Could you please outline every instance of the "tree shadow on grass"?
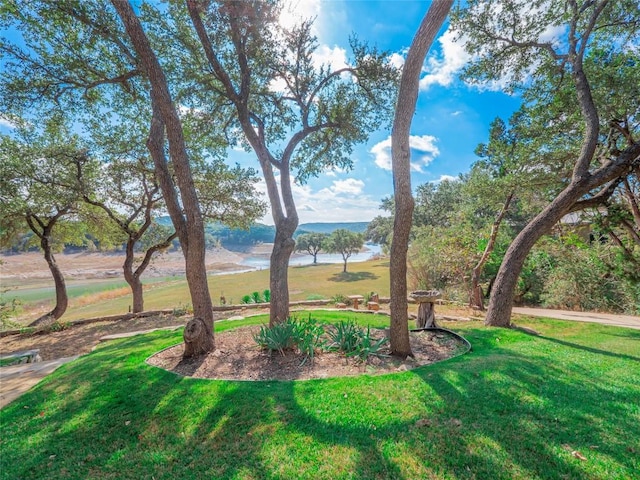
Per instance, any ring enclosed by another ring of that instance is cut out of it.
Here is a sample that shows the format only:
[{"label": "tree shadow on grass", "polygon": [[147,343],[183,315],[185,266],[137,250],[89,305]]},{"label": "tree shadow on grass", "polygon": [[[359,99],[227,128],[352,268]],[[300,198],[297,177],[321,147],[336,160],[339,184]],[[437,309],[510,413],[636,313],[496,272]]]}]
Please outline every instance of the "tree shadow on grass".
[{"label": "tree shadow on grass", "polygon": [[[604,378],[594,378],[590,362],[583,354],[566,349],[562,362],[551,364],[541,360],[544,356],[537,353],[540,344],[534,341],[516,351],[511,348],[493,348],[488,352],[474,346],[474,353],[457,361],[457,368],[447,369],[441,365],[413,371],[443,399],[447,406],[440,414],[432,418],[431,427],[422,433],[423,440],[416,443],[425,444],[440,436],[441,453],[454,473],[462,478],[472,472],[479,478],[508,479],[512,478],[629,478],[639,465],[629,453],[640,447],[627,439],[640,436],[640,425],[631,420],[630,412],[637,401],[638,390],[631,378],[612,385]],[[557,339],[543,338],[563,346],[600,354],[608,353],[597,349],[587,348]],[[606,470],[600,462],[614,460],[621,467],[601,477],[596,472]],[[489,329],[483,343],[500,332]],[[635,361],[632,356],[611,354],[611,357]],[[428,461],[422,452],[417,450],[413,453]],[[587,460],[582,462],[574,452],[585,456]],[[480,352],[480,363],[473,359]]]},{"label": "tree shadow on grass", "polygon": [[[89,356],[67,365],[1,412],[4,421],[0,425],[3,438],[13,438],[11,449],[3,444],[0,465],[17,478],[29,479],[110,478],[124,479],[227,478],[406,478],[380,453],[378,433],[368,424],[341,425],[324,421],[298,405],[297,382],[237,382],[204,380],[182,377],[144,363],[144,358],[175,341],[141,343],[139,338],[100,348]],[[340,456],[345,462],[325,463],[327,454]],[[320,402],[313,402],[313,410],[328,407]],[[334,400],[343,399],[341,391],[333,391]],[[321,465],[325,473],[315,472],[314,465]]]},{"label": "tree shadow on grass", "polygon": [[633,330],[628,328],[623,331],[617,330],[616,329],[616,333],[612,333],[608,332],[604,333],[608,336],[611,336],[625,338],[630,338],[640,340],[640,330]]},{"label": "tree shadow on grass", "polygon": [[328,281],[339,282],[355,282],[365,280],[374,280],[380,277],[370,272],[341,272],[334,275],[328,279]]},{"label": "tree shadow on grass", "polygon": [[572,348],[577,349],[596,354],[601,355],[617,358],[631,360],[631,361],[640,362],[640,357],[638,357],[621,353],[617,353],[603,350],[578,344],[550,337],[540,335],[538,338],[551,342]]},{"label": "tree shadow on grass", "polygon": [[[612,457],[622,468],[609,478],[622,478],[634,471],[634,460],[619,447],[624,438],[640,438],[640,426],[622,422],[636,398],[632,389],[597,382],[581,362],[581,355],[569,348],[562,365],[546,365],[536,355],[541,342],[518,333],[484,330],[474,337],[474,354],[404,373],[381,376],[290,382],[242,382],[212,381],[184,378],[143,363],[145,358],[159,349],[177,341],[165,332],[102,348],[57,373],[29,393],[2,418],[16,424],[0,423],[2,434],[12,433],[11,449],[2,443],[4,468],[11,464],[16,478],[219,478],[330,478],[383,479],[436,478],[550,478],[596,478],[593,455]],[[565,444],[589,457],[584,463],[563,449]],[[515,337],[519,346],[502,345]],[[589,445],[598,445],[598,451],[589,451]]]}]

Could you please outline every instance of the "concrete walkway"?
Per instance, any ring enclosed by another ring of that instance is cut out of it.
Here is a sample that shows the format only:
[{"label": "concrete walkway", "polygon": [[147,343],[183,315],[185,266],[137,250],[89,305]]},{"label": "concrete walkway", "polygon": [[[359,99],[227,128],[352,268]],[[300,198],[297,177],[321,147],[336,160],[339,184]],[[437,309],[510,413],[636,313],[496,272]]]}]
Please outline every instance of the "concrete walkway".
[{"label": "concrete walkway", "polygon": [[513,313],[524,315],[575,321],[597,323],[607,325],[636,329],[640,330],[640,317],[636,316],[588,312],[579,312],[558,310],[537,308],[523,308],[517,307],[513,309]]},{"label": "concrete walkway", "polygon": [[54,360],[23,364],[5,367],[0,368],[0,408],[2,408],[17,398],[29,389],[35,385],[43,378],[54,371],[60,366],[70,361],[75,360],[78,356],[72,356]]}]

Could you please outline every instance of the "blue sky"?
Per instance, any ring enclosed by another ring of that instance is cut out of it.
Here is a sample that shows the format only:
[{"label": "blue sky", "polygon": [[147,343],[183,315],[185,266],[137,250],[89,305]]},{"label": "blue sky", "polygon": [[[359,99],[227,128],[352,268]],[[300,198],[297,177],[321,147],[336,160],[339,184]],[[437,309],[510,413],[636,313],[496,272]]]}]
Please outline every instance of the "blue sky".
[{"label": "blue sky", "polygon": [[[497,116],[507,119],[519,105],[520,99],[499,92],[499,85],[488,85],[481,88],[466,86],[456,76],[469,58],[445,22],[427,57],[421,82],[421,87],[411,131],[413,173],[412,184],[414,188],[426,182],[438,182],[445,178],[453,178],[467,171],[476,158],[473,152],[478,144],[486,141],[490,122]],[[288,26],[300,18],[315,17],[314,32],[318,38],[317,62],[330,63],[337,69],[348,59],[349,38],[353,33],[360,39],[391,53],[390,60],[399,66],[430,3],[410,0],[288,0],[291,6],[282,13],[281,22]],[[368,221],[381,213],[379,206],[382,198],[393,194],[393,183],[390,168],[390,130],[372,132],[367,143],[356,146],[352,157],[354,168],[349,172],[330,172],[309,180],[306,185],[296,185],[294,190],[301,223],[313,222]],[[255,156],[231,150],[230,161],[237,161],[246,166],[258,167]],[[260,222],[273,225],[270,209]],[[0,113],[0,131],[8,132],[7,123]],[[262,181],[257,187],[262,193],[267,191]]]},{"label": "blue sky", "polygon": [[[489,124],[497,115],[507,120],[520,103],[520,99],[496,91],[497,86],[469,87],[457,79],[457,74],[468,58],[461,46],[453,41],[454,35],[445,23],[429,53],[425,64],[416,111],[411,130],[412,140],[413,187],[428,182],[437,182],[467,171],[476,158],[473,152],[476,146],[487,139]],[[281,19],[285,24],[294,20],[297,15],[316,17],[315,32],[320,44],[319,53],[325,61],[330,60],[337,66],[348,54],[348,39],[353,32],[360,39],[392,53],[392,59],[400,65],[430,2],[409,1],[333,0],[291,0],[293,13],[285,13]],[[390,167],[390,131],[373,131],[367,144],[356,146],[353,156],[354,168],[351,172],[332,172],[310,180],[305,186],[295,186],[296,201],[301,222],[369,221],[375,216],[383,213],[378,209],[382,198],[393,194],[393,185]],[[268,224],[273,224],[269,212],[262,221]]]}]

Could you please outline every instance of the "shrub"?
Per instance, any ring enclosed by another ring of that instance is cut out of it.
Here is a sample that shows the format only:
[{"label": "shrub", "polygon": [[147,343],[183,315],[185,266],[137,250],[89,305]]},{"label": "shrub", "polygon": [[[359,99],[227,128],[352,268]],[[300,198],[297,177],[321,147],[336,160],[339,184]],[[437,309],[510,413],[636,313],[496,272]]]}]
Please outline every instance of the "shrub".
[{"label": "shrub", "polygon": [[331,347],[346,353],[354,351],[360,338],[359,335],[360,330],[352,319],[347,321],[341,321],[335,325],[334,330],[329,332],[329,336],[332,342]]},{"label": "shrub", "polygon": [[359,329],[358,332],[358,341],[354,349],[346,354],[349,357],[356,357],[361,361],[367,361],[370,356],[384,357],[388,355],[382,353],[382,349],[388,343],[388,338],[386,337],[376,340],[371,335],[370,327],[368,326],[366,331]]},{"label": "shrub", "polygon": [[173,316],[177,317],[181,317],[193,312],[193,310],[189,304],[179,304],[178,306],[173,308],[173,313],[172,311]]},{"label": "shrub", "polygon": [[325,298],[323,295],[319,294],[311,294],[306,297],[306,300],[310,301],[319,300],[324,300]]},{"label": "shrub", "polygon": [[253,337],[256,343],[263,348],[273,351],[278,351],[284,355],[285,350],[291,350],[295,348],[304,356],[302,365],[309,359],[313,361],[317,349],[323,349],[325,344],[322,339],[325,332],[324,327],[309,315],[307,319],[299,320],[290,317],[284,322],[277,324],[272,327],[262,326],[258,334]]},{"label": "shrub", "polygon": [[269,303],[270,301],[270,291],[269,289],[265,289],[263,292],[263,294],[264,302]]},{"label": "shrub", "polygon": [[253,338],[260,347],[273,351],[277,351],[284,355],[285,350],[292,350],[296,345],[296,332],[297,326],[295,321],[290,318],[285,321],[277,324],[271,327],[265,325],[261,326],[260,331]]},{"label": "shrub", "polygon": [[15,299],[8,300],[0,299],[0,329],[4,330],[17,327],[20,324],[10,319],[18,313],[20,304],[19,300]]},{"label": "shrub", "polygon": [[342,303],[346,305],[351,305],[351,301],[349,298],[342,294],[337,294],[332,297],[332,299],[333,303],[338,304],[338,303]]},{"label": "shrub", "polygon": [[49,332],[58,332],[66,330],[70,327],[70,323],[68,322],[61,322],[57,320],[47,326],[45,330]]},{"label": "shrub", "polygon": [[348,357],[355,357],[361,361],[366,361],[372,356],[386,356],[382,351],[388,341],[386,337],[375,339],[369,327],[365,330],[358,327],[353,320],[339,322],[328,334],[331,344],[324,339],[326,333],[323,325],[309,315],[306,319],[289,318],[285,321],[270,327],[266,325],[261,326],[260,331],[254,336],[254,340],[261,348],[273,351],[277,351],[284,355],[286,350],[297,350],[304,356],[302,364],[310,359],[312,363],[318,350],[326,350],[331,349],[341,351]]},{"label": "shrub", "polygon": [[252,301],[257,304],[260,303],[264,303],[264,300],[260,292],[256,291],[255,291],[251,293],[251,295]]},{"label": "shrub", "polygon": [[243,304],[247,304],[254,303],[251,295],[244,295],[241,299],[240,303]]},{"label": "shrub", "polygon": [[313,363],[316,349],[323,349],[325,345],[321,337],[325,334],[324,327],[309,315],[306,320],[293,321],[296,326],[295,337],[295,341],[298,349],[305,357],[302,363],[303,365],[309,358]]}]

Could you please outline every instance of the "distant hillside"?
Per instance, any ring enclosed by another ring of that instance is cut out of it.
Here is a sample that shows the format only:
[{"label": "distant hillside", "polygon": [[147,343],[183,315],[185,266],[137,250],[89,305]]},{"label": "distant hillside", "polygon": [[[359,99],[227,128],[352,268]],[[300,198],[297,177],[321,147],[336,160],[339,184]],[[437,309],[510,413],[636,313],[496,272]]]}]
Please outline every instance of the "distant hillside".
[{"label": "distant hillside", "polygon": [[342,222],[340,223],[309,223],[301,224],[296,231],[295,236],[305,233],[323,233],[330,234],[334,231],[340,229],[344,229],[358,233],[364,233],[366,230],[369,222]]}]

